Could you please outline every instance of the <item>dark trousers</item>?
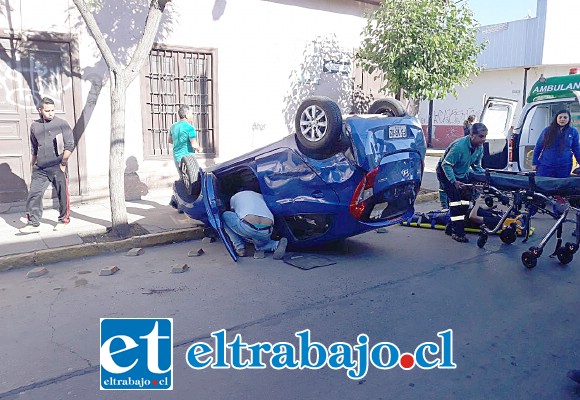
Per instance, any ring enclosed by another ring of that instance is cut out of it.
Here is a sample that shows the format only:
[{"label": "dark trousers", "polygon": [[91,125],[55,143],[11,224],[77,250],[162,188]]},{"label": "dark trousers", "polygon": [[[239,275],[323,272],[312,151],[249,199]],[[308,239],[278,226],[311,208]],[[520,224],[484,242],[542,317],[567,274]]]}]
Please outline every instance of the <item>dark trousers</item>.
[{"label": "dark trousers", "polygon": [[59,202],[59,214],[58,221],[68,224],[70,216],[70,200],[68,188],[68,180],[66,174],[61,170],[59,164],[49,167],[41,168],[35,165],[33,168],[30,187],[26,207],[27,218],[30,224],[38,227],[43,212],[42,201],[44,193],[51,183],[56,190]]},{"label": "dark trousers", "polygon": [[465,220],[469,209],[470,201],[470,196],[459,191],[447,178],[439,163],[436,172],[437,172],[437,176],[440,182],[443,186],[447,195],[449,205],[451,224],[453,233],[459,236],[464,236]]}]

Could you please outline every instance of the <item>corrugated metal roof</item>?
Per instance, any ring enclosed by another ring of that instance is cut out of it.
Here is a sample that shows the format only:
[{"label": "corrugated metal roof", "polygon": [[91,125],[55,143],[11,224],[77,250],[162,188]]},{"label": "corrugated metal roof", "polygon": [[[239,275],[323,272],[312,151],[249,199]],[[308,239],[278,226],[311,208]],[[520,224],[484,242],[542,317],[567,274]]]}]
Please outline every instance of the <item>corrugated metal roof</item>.
[{"label": "corrugated metal roof", "polygon": [[478,43],[487,40],[487,47],[479,56],[477,60],[479,65],[485,69],[503,69],[508,68],[537,66],[542,64],[542,60],[545,26],[545,18],[536,18],[527,19],[486,26],[482,26],[477,37]]}]

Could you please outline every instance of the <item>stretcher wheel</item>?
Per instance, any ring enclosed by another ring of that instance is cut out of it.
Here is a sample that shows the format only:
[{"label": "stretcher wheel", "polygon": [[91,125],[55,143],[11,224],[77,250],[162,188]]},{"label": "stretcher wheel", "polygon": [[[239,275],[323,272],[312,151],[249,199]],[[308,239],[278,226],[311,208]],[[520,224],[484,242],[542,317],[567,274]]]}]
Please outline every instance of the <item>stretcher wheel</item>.
[{"label": "stretcher wheel", "polygon": [[488,235],[484,233],[480,234],[477,240],[477,245],[479,248],[483,248],[485,245],[488,239]]},{"label": "stretcher wheel", "polygon": [[574,254],[578,251],[578,245],[574,243],[568,242],[567,242],[564,247],[566,249],[571,253]]},{"label": "stretcher wheel", "polygon": [[530,247],[529,251],[535,258],[539,258],[542,255],[543,249],[538,247]]},{"label": "stretcher wheel", "polygon": [[503,229],[500,235],[500,238],[503,243],[510,244],[516,241],[517,235],[516,237],[516,232],[514,228],[510,226]]},{"label": "stretcher wheel", "polygon": [[537,259],[531,251],[527,251],[522,254],[521,259],[525,267],[529,268],[530,269],[534,268],[537,264]]},{"label": "stretcher wheel", "polygon": [[494,205],[494,201],[492,197],[490,196],[486,196],[484,200],[486,206],[490,208],[492,208]]},{"label": "stretcher wheel", "polygon": [[557,253],[557,257],[561,264],[565,265],[571,262],[573,258],[573,253],[569,252],[567,248],[564,247],[559,249]]}]

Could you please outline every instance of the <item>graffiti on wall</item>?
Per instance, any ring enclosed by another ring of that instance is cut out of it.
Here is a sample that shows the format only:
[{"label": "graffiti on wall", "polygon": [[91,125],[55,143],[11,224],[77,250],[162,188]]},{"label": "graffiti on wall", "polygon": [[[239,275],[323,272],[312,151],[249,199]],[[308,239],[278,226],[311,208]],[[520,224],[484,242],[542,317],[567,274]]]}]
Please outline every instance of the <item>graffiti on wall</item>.
[{"label": "graffiti on wall", "polygon": [[[474,115],[478,118],[481,113],[481,109],[476,109],[472,108],[460,109],[455,108],[451,109],[444,109],[434,110],[433,119],[433,125],[462,125],[469,115]],[[426,115],[421,117],[421,122],[424,126],[428,124],[428,115]]]},{"label": "graffiti on wall", "polygon": [[62,68],[63,62],[60,54],[42,54],[40,51],[22,58],[21,64],[16,70],[13,68],[14,60],[8,56],[4,57],[0,57],[0,92],[2,95],[4,104],[9,104],[20,108],[33,107],[41,97],[48,96],[58,102],[61,98],[63,92],[72,90],[72,80],[62,78],[71,74]]},{"label": "graffiti on wall", "polygon": [[433,123],[437,125],[462,125],[469,115],[474,115],[479,116],[482,110],[477,110],[473,108],[468,108],[466,109],[441,109],[434,112],[433,119]]}]

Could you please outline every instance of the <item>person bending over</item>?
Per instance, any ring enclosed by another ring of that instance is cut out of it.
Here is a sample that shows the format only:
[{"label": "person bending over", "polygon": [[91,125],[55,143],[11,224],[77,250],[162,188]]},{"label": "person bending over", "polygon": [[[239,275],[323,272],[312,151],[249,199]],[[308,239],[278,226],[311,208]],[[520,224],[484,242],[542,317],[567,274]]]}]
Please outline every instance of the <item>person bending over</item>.
[{"label": "person bending over", "polygon": [[444,189],[448,199],[450,212],[452,233],[452,238],[459,242],[469,242],[464,233],[465,223],[465,219],[470,202],[462,194],[464,186],[468,179],[469,172],[484,172],[481,163],[483,155],[483,145],[486,139],[488,131],[486,126],[481,123],[474,123],[471,128],[469,136],[465,136],[455,140],[448,147],[438,163],[436,171],[439,180]]},{"label": "person bending over", "polygon": [[245,256],[245,242],[252,243],[255,247],[256,252],[273,252],[273,259],[280,259],[284,256],[287,244],[287,238],[282,238],[278,241],[271,240],[271,236],[273,229],[274,219],[273,215],[267,206],[262,195],[262,194],[252,191],[243,189],[231,197],[230,202],[230,207],[232,211],[225,211],[222,215],[224,222],[226,232],[230,238],[238,256],[242,257]]}]

